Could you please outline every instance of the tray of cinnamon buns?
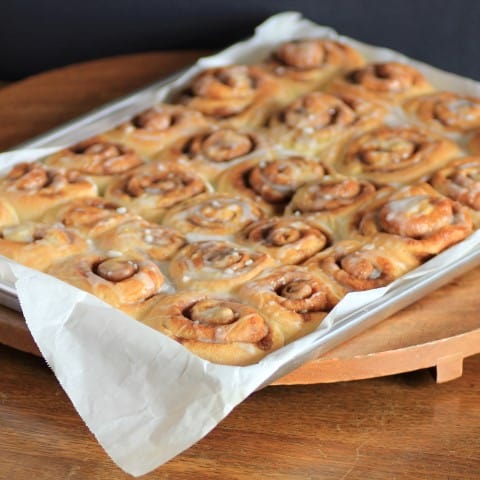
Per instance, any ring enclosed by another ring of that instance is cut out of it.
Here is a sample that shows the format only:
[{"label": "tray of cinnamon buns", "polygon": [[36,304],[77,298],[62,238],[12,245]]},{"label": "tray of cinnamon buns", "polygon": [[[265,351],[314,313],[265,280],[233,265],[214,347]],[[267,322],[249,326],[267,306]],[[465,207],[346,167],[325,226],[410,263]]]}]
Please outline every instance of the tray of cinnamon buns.
[{"label": "tray of cinnamon buns", "polygon": [[[471,236],[480,224],[480,115],[480,87],[435,75],[413,62],[377,58],[368,48],[346,39],[299,36],[293,39],[256,45],[246,54],[241,45],[224,61],[201,62],[179,78],[149,88],[71,124],[22,146],[26,150],[55,147],[38,159],[12,164],[0,177],[0,254],[21,264],[49,274],[94,295],[142,323],[172,338],[203,359],[226,365],[248,365],[319,328],[326,316],[350,293],[386,287]],[[445,268],[444,283],[466,266]],[[388,313],[405,305],[405,294],[401,302],[387,301]],[[418,287],[413,280],[406,288],[413,302]],[[467,268],[478,264],[478,254],[467,260]],[[422,292],[439,284],[426,282]]]}]

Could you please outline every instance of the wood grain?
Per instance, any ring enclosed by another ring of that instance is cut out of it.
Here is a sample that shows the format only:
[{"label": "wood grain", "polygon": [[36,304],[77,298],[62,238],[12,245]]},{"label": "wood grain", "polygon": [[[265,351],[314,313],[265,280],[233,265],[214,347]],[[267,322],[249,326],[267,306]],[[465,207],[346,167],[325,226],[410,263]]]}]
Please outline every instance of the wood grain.
[{"label": "wood grain", "polygon": [[[238,407],[204,439],[182,454],[143,478],[148,479],[273,479],[398,480],[402,479],[429,480],[472,480],[480,478],[480,412],[478,408],[480,356],[466,359],[464,377],[448,384],[436,385],[427,370],[373,380],[331,384],[288,387],[270,387],[254,394]],[[0,346],[0,435],[2,445],[0,452],[0,479],[35,479],[104,480],[129,478],[110,461],[76,413],[54,377],[42,359]]]},{"label": "wood grain", "polygon": [[[478,408],[480,355],[465,360],[463,378],[438,386],[428,370],[371,380],[319,385],[270,387],[252,395],[200,442],[143,479],[243,479],[247,478],[369,480],[386,479],[471,480],[480,479],[480,412]],[[114,479],[130,478],[113,464],[80,419],[53,375],[42,359],[0,345],[0,479]],[[190,62],[199,52],[153,53],[96,61],[51,72],[0,89],[0,148],[7,148],[90,109],[99,104],[122,95]],[[479,318],[478,307],[470,304],[465,314],[473,325]],[[446,298],[443,307],[455,312],[455,304]],[[417,318],[424,314],[417,304],[414,309]]]}]

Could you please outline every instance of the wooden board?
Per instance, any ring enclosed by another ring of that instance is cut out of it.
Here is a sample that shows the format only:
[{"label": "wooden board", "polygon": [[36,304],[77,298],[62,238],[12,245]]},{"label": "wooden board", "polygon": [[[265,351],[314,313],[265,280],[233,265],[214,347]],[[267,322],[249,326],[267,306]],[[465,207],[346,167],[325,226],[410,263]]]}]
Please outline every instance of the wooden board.
[{"label": "wooden board", "polygon": [[[275,384],[303,384],[340,381],[375,377],[430,367],[437,367],[437,382],[447,381],[462,375],[463,358],[480,352],[480,300],[476,291],[480,278],[480,269],[476,269],[411,306],[387,320],[279,380]],[[45,73],[0,89],[0,149],[5,149],[64,122],[99,105],[129,92],[176,70],[193,61],[203,52],[170,52],[125,56],[84,63]],[[21,315],[0,307],[0,342],[31,353],[39,354]]]}]

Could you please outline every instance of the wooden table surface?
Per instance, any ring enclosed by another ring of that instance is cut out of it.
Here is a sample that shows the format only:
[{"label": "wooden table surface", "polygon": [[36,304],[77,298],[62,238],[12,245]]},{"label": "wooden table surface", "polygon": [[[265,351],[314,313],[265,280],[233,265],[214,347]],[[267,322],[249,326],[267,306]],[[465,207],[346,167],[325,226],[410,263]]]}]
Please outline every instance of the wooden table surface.
[{"label": "wooden table surface", "polygon": [[[439,386],[427,370],[377,379],[342,383],[304,386],[270,387],[254,394],[239,406],[202,441],[144,478],[149,479],[304,479],[367,480],[386,479],[471,480],[480,479],[480,355],[465,360],[463,377]],[[116,467],[100,447],[77,414],[52,373],[42,359],[0,345],[0,479],[121,479],[130,477]],[[0,149],[6,149],[109,100],[127,93],[191,62],[200,52],[151,53],[90,62],[49,72],[0,89]]]}]

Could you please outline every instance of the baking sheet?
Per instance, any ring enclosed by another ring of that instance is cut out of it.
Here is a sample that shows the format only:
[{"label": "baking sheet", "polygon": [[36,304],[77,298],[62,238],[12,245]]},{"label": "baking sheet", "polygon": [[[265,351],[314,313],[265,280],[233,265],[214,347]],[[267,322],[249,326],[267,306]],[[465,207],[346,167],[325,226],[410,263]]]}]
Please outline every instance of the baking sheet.
[{"label": "baking sheet", "polygon": [[[106,451],[121,468],[134,475],[144,474],[176,455],[206,434],[240,402],[251,393],[403,307],[470,268],[480,264],[479,232],[385,288],[347,295],[322,323],[318,330],[271,354],[257,364],[246,367],[231,367],[212,364],[193,355],[178,344],[88,294],[58,280],[5,259],[0,265],[0,277],[5,285],[4,294],[10,297],[16,292],[33,338],[81,416]],[[222,64],[260,61],[277,44],[288,39],[311,36],[337,38],[353,45],[370,61],[407,61],[422,71],[436,87],[480,96],[480,86],[474,82],[432,68],[391,51],[368,46],[337,35],[332,29],[317,26],[293,12],[273,16],[258,28],[254,37],[231,47],[217,55],[203,59],[191,69],[171,80],[160,82],[21,146],[16,151],[0,154],[0,160],[6,168],[19,161],[30,161],[105,130],[165,98],[201,69]]]}]

